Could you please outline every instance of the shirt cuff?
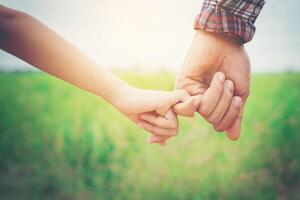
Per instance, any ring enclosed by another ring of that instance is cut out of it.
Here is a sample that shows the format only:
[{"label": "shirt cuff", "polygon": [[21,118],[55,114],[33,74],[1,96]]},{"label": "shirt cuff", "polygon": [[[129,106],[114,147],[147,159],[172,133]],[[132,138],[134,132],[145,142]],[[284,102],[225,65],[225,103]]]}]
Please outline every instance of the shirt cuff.
[{"label": "shirt cuff", "polygon": [[221,33],[221,34],[228,33],[235,35],[241,38],[244,43],[248,42],[252,39],[255,32],[255,28],[254,24],[256,19],[260,12],[265,2],[264,0],[204,0],[201,12],[196,17],[194,23],[194,30],[200,29],[206,31],[206,32]]}]

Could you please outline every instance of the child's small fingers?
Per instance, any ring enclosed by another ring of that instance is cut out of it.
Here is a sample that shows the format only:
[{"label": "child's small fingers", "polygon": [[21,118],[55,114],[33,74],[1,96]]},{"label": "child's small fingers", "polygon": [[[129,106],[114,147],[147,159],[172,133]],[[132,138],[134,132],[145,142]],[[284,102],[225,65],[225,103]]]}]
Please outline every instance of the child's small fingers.
[{"label": "child's small fingers", "polygon": [[155,126],[147,122],[143,121],[144,122],[140,122],[139,121],[138,126],[153,134],[161,136],[173,136],[177,135],[178,131],[177,127],[176,129],[164,129],[160,127]]},{"label": "child's small fingers", "polygon": [[[164,116],[172,106],[179,102],[183,102],[190,97],[189,93],[185,90],[183,89],[179,89],[181,90],[175,90],[171,92],[170,93],[168,97],[165,102],[167,103],[162,103],[162,105],[157,108],[156,111],[159,115]],[[162,102],[164,102],[163,100]]]},{"label": "child's small fingers", "polygon": [[178,90],[174,90],[173,93],[173,100],[174,98],[173,104],[177,103],[179,101],[184,101],[188,99],[191,95],[184,89],[180,89]]},{"label": "child's small fingers", "polygon": [[174,118],[169,119],[149,113],[144,113],[146,114],[141,114],[140,117],[143,120],[150,123],[150,124],[163,128],[171,129],[173,128],[177,128],[178,124],[176,120],[174,120]]},{"label": "child's small fingers", "polygon": [[176,104],[173,108],[174,112],[175,112],[180,115],[187,117],[194,117],[194,114],[196,110],[197,110],[199,106],[201,101],[202,95],[195,95],[186,100],[185,102]]},{"label": "child's small fingers", "polygon": [[166,129],[176,129],[178,126],[178,119],[176,114],[170,109],[169,109],[166,114],[167,115],[163,116],[156,115],[152,113],[145,113],[140,115],[140,118],[145,121],[148,122],[153,125],[159,127]]},{"label": "child's small fingers", "polygon": [[201,103],[201,102],[203,95],[201,94],[197,94],[199,95],[192,96],[193,100],[193,106],[197,109],[198,109]]},{"label": "child's small fingers", "polygon": [[167,142],[165,141],[171,137],[169,136],[160,136],[152,134],[148,139],[148,143],[150,144],[157,143],[162,143],[160,144]]},{"label": "child's small fingers", "polygon": [[178,126],[178,117],[176,113],[172,111],[174,110],[171,109],[170,108],[164,117],[166,119],[170,121],[173,121],[177,123]]},{"label": "child's small fingers", "polygon": [[190,95],[186,90],[182,89],[178,89],[180,90],[176,90],[172,91],[171,95],[169,97],[169,106],[172,106],[180,102],[183,102],[190,98]]},{"label": "child's small fingers", "polygon": [[194,109],[193,103],[193,99],[191,98],[185,101],[186,102],[176,104],[173,108],[173,111],[180,115],[187,117],[194,117],[195,107]]}]

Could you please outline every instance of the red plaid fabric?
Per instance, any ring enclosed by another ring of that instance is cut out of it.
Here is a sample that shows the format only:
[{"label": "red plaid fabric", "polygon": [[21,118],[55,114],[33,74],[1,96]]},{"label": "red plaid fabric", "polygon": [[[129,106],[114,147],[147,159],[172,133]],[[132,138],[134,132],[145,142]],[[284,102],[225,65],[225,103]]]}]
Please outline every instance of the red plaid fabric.
[{"label": "red plaid fabric", "polygon": [[201,29],[208,32],[223,33],[228,33],[239,36],[245,43],[251,40],[255,32],[255,28],[254,23],[262,8],[265,2],[264,0],[204,0],[203,6],[200,14],[196,16],[194,23],[194,29]]}]

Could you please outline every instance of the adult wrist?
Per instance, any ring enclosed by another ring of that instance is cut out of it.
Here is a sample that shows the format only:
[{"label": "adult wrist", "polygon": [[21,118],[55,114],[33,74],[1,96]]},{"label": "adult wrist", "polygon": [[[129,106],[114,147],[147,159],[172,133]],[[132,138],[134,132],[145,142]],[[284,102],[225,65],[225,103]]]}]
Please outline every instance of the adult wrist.
[{"label": "adult wrist", "polygon": [[225,43],[231,46],[238,47],[242,47],[244,43],[242,39],[242,38],[237,35],[230,33],[222,33],[208,32],[204,30],[198,29],[200,30],[196,30],[196,34],[197,36],[202,38],[205,37],[209,40],[214,42],[215,44],[216,42],[219,44],[225,44]]},{"label": "adult wrist", "polygon": [[224,40],[228,40],[228,41],[236,44],[240,46],[242,46],[244,43],[243,39],[240,36],[233,33],[227,32],[223,32],[225,33],[217,33],[220,37],[226,39]]}]

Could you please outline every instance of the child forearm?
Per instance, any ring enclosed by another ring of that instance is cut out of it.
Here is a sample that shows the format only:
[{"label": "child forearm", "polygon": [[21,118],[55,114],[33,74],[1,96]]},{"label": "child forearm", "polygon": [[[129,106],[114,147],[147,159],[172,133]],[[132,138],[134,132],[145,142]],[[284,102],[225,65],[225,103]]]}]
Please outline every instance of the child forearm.
[{"label": "child forearm", "polygon": [[34,66],[44,71],[81,88],[100,96],[112,103],[113,103],[116,94],[123,90],[122,88],[127,87],[126,83],[110,72],[96,64],[95,62],[81,52],[75,47],[39,21],[28,15],[2,6],[0,6],[0,48],[20,58]]}]

